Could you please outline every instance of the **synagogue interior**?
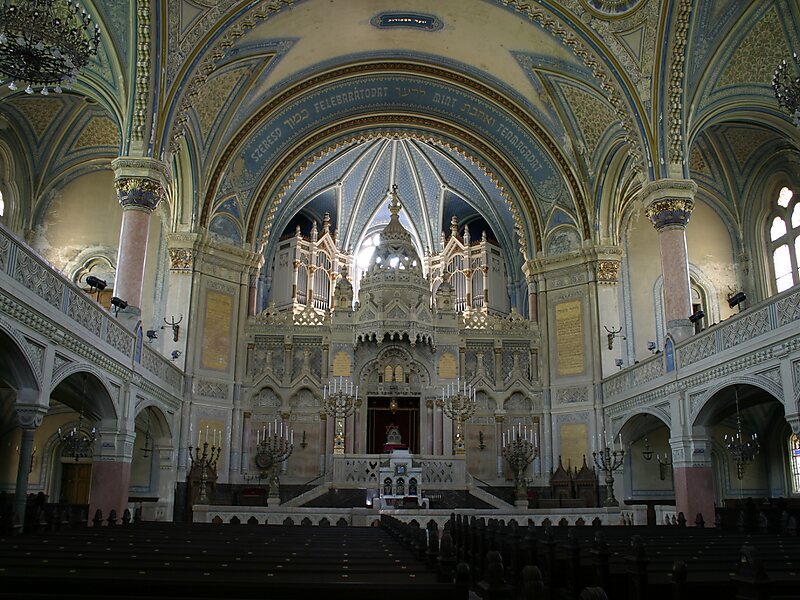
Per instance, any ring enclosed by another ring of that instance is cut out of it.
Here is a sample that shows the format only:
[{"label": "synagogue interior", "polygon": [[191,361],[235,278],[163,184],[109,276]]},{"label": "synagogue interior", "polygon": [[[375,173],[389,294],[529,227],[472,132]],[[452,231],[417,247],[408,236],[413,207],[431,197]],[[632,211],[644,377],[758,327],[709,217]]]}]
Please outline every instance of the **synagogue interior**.
[{"label": "synagogue interior", "polygon": [[[262,0],[42,0],[47,11],[70,10],[79,27],[37,43],[33,2],[13,0],[0,7],[0,488],[4,530],[21,529],[38,507],[81,507],[84,521],[128,510],[143,522],[236,522],[371,525],[387,515],[443,525],[452,512],[549,522],[653,525],[733,522],[744,505],[800,510],[800,64],[800,3],[796,0]],[[85,35],[81,64],[65,58],[72,36]],[[33,68],[64,70],[38,77]]]}]

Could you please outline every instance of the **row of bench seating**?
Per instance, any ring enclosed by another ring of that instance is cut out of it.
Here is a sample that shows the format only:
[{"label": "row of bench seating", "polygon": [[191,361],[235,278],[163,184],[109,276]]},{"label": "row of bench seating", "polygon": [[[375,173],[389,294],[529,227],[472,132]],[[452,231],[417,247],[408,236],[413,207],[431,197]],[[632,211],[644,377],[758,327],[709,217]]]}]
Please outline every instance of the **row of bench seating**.
[{"label": "row of bench seating", "polygon": [[584,587],[601,587],[614,600],[646,600],[701,598],[710,594],[726,593],[732,598],[800,598],[800,537],[758,533],[744,533],[711,529],[670,527],[556,527],[478,519],[452,515],[447,527],[452,537],[457,560],[469,564],[472,573],[483,573],[487,568],[488,553],[497,552],[502,560],[505,581],[520,594],[524,586],[523,570],[528,566],[537,566],[542,574],[545,598],[577,598]]},{"label": "row of bench seating", "polygon": [[273,525],[254,526],[223,524],[130,523],[124,526],[99,526],[0,538],[0,598],[51,600],[58,598],[194,598],[288,598],[365,599],[387,594],[431,600],[467,600],[467,588],[443,580],[381,528],[325,527],[304,527]]}]

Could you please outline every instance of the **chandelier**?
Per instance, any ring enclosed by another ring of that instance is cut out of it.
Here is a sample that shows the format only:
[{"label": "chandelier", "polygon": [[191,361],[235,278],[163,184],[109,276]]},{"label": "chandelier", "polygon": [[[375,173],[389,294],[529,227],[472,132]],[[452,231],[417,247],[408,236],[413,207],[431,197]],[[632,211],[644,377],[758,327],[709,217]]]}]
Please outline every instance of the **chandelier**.
[{"label": "chandelier", "polygon": [[736,415],[736,434],[725,434],[725,446],[735,461],[737,469],[737,478],[742,481],[746,465],[754,460],[758,453],[760,448],[757,433],[748,434],[743,432],[738,399],[738,391],[734,390],[735,395]]},{"label": "chandelier", "polygon": [[0,13],[0,73],[8,78],[8,89],[17,90],[19,84],[26,85],[25,92],[32,95],[35,86],[41,86],[40,94],[48,95],[50,87],[59,94],[63,86],[68,88],[76,82],[79,70],[87,65],[90,57],[97,54],[100,37],[99,26],[92,23],[92,17],[74,0],[4,0]]},{"label": "chandelier", "polygon": [[88,458],[92,456],[94,444],[97,438],[96,428],[89,429],[85,424],[84,419],[84,402],[86,395],[86,381],[84,376],[83,385],[83,392],[81,400],[81,408],[79,414],[78,424],[65,434],[59,426],[57,433],[62,446],[62,456],[73,458],[76,463],[82,458]]},{"label": "chandelier", "polygon": [[772,84],[774,92],[780,106],[786,109],[792,117],[795,125],[800,127],[800,61],[796,52],[793,52],[793,61],[788,62],[784,59],[775,71]]}]

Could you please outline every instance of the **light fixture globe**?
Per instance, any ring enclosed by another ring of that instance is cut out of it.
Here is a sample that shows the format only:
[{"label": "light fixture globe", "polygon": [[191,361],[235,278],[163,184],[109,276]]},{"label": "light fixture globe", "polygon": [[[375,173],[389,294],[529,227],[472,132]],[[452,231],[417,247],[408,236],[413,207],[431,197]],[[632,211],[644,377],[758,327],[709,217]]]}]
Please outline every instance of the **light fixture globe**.
[{"label": "light fixture globe", "polygon": [[76,1],[62,0],[5,0],[0,9],[0,73],[8,78],[8,88],[14,90],[23,84],[27,93],[32,94],[35,86],[41,86],[40,94],[47,95],[51,86],[55,92],[61,92],[61,85],[68,87],[75,83],[80,70],[88,64],[90,57],[97,54],[100,37],[99,27],[92,22],[92,17]]}]

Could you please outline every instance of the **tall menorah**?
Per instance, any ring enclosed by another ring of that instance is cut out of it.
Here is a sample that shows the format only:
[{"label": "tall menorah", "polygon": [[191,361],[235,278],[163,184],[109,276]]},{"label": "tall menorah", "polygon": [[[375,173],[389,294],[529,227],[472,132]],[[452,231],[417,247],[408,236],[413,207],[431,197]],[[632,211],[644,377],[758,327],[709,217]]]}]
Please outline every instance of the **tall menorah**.
[{"label": "tall menorah", "polygon": [[619,469],[622,465],[624,457],[624,449],[622,449],[622,440],[620,434],[620,443],[621,449],[617,450],[613,448],[613,442],[611,448],[607,445],[598,452],[593,452],[592,455],[595,463],[599,470],[605,472],[605,483],[607,490],[607,497],[604,504],[606,506],[619,506],[619,503],[614,494],[614,472]]},{"label": "tall menorah", "polygon": [[509,431],[503,433],[502,442],[502,453],[514,472],[515,492],[515,501],[517,505],[528,506],[528,488],[524,470],[539,454],[537,434],[532,427],[529,432],[527,426],[519,424],[517,428],[512,427]]},{"label": "tall menorah", "polygon": [[477,406],[475,388],[465,382],[462,384],[458,378],[455,383],[451,383],[442,389],[442,397],[435,402],[441,407],[444,414],[455,423],[455,445],[454,454],[461,455],[465,454],[466,448],[463,431],[463,423],[475,413]]},{"label": "tall menorah", "polygon": [[358,396],[358,386],[354,386],[352,382],[339,376],[338,380],[334,377],[331,384],[323,387],[323,410],[335,420],[334,447],[333,454],[345,454],[345,441],[344,420],[355,412],[360,403]]},{"label": "tall menorah", "polygon": [[257,431],[257,438],[255,463],[261,471],[259,478],[268,480],[268,498],[280,498],[279,490],[280,482],[279,476],[280,466],[291,456],[293,449],[293,433],[288,426],[284,427],[283,422],[278,423],[276,419],[273,431],[273,423],[263,427],[261,431]]},{"label": "tall menorah", "polygon": [[[202,454],[198,438],[198,447],[194,448],[191,446],[188,447],[190,457],[193,467],[200,468],[200,488],[198,500],[198,504],[209,504],[209,498],[207,489],[208,483],[208,469],[216,470],[217,463],[221,452],[221,434],[220,437],[219,446],[216,445],[216,439],[212,443],[210,449],[206,434],[206,439],[202,446]],[[216,438],[216,432],[215,433],[214,438]]]}]

